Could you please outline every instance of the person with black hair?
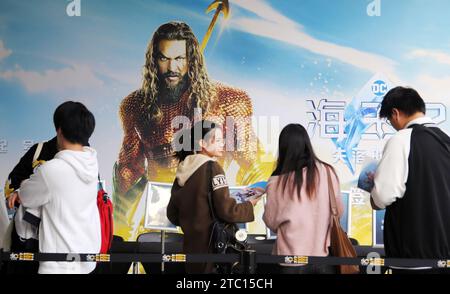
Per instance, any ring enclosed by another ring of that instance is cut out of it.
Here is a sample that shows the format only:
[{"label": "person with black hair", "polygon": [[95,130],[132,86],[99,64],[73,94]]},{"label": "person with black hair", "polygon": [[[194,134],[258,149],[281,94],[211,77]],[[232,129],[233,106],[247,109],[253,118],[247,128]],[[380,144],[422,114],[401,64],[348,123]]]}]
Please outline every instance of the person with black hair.
[{"label": "person with black hair", "polygon": [[[190,254],[212,253],[211,234],[211,226],[213,222],[212,212],[219,220],[229,223],[237,223],[250,222],[254,220],[253,206],[258,202],[259,198],[254,199],[239,204],[230,195],[229,189],[224,171],[215,158],[223,156],[223,133],[219,125],[209,121],[199,121],[191,129],[179,132],[180,136],[175,136],[175,145],[176,155],[180,162],[177,169],[176,178],[173,184],[170,201],[167,208],[167,217],[174,224],[181,227],[184,233],[183,252]],[[213,264],[205,264],[187,263],[186,269],[188,273],[213,273]],[[210,209],[208,197],[210,192],[214,213]]]},{"label": "person with black hair", "polygon": [[[26,152],[10,173],[6,182],[4,191],[7,202],[10,209],[17,208],[14,217],[11,230],[6,233],[10,235],[10,250],[13,252],[38,252],[39,247],[38,240],[38,230],[40,219],[40,209],[25,209],[20,204],[18,200],[18,196],[20,184],[31,176],[35,168],[49,160],[53,159],[58,151],[57,140],[56,136],[48,141],[35,144]],[[39,265],[37,262],[17,263],[12,262],[7,264],[7,273],[14,273],[31,274],[37,273]],[[53,117],[55,131],[60,128],[62,118],[57,110]]]},{"label": "person with black hair", "polygon": [[[268,182],[266,190],[267,198],[263,219],[267,227],[277,234],[277,240],[271,252],[276,255],[329,256],[331,210],[329,186],[333,187],[339,217],[343,211],[340,189],[339,180],[332,166],[322,161],[316,156],[306,129],[301,124],[289,124],[281,131],[279,139],[279,154],[276,167]],[[335,267],[326,265],[296,265],[280,264],[280,272],[287,274],[331,274],[336,273]],[[330,176],[330,184],[328,180],[328,172]]]},{"label": "person with black hair", "polygon": [[[396,87],[388,92],[381,103],[380,118],[386,118],[398,132],[386,143],[380,163],[374,176],[374,186],[371,192],[371,202],[374,209],[386,209],[384,224],[384,245],[387,258],[397,258],[450,259],[450,219],[448,215],[450,206],[450,137],[437,127],[430,118],[425,116],[426,110],[424,101],[416,90],[403,87]],[[448,269],[412,268],[393,268],[393,273],[449,273]]]},{"label": "person with black hair", "polygon": [[[18,200],[18,193],[16,192],[19,188],[22,181],[29,178],[37,166],[49,160],[53,159],[58,151],[57,138],[55,135],[52,139],[41,144],[34,144],[24,155],[10,173],[6,182],[4,191],[5,197],[8,201],[9,208],[11,209],[19,205]],[[64,114],[61,110],[66,103],[72,103],[70,102],[66,102],[59,106],[54,113],[53,120],[55,131],[59,129],[64,119],[63,116]],[[89,146],[88,141],[85,146]]]},{"label": "person with black hair", "polygon": [[[6,238],[10,238],[10,251],[15,252],[38,252],[38,230],[40,218],[40,209],[26,209],[18,202],[18,195],[21,182],[27,179],[32,175],[35,168],[46,161],[53,159],[58,150],[57,145],[57,138],[56,137],[46,142],[35,144],[26,152],[10,173],[6,182],[4,191],[9,209],[17,208],[9,231],[8,229]],[[37,262],[29,262],[25,263],[9,262],[7,265],[7,272],[11,273],[32,274],[37,273],[39,265]]]},{"label": "person with black hair", "polygon": [[[97,154],[94,149],[86,146],[95,128],[95,117],[82,103],[69,101],[62,104],[56,109],[54,118],[57,129],[57,144],[59,152],[55,155],[53,159],[44,163],[34,170],[34,174],[21,183],[17,198],[24,207],[32,209],[40,208],[42,219],[39,226],[39,251],[46,253],[99,253],[101,242],[100,219],[97,203],[97,187],[98,167]],[[95,268],[95,262],[40,262],[39,273],[45,274],[54,273],[91,273]]]}]

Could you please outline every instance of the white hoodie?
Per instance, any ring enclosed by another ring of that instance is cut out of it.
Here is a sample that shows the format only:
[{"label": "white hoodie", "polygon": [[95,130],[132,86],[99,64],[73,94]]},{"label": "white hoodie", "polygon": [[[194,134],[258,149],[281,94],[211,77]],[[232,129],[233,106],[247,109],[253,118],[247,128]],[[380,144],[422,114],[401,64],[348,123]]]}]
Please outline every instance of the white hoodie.
[{"label": "white hoodie", "polygon": [[[39,251],[45,253],[99,253],[101,244],[101,234],[99,214],[96,201],[98,169],[97,154],[95,150],[85,146],[83,151],[76,151],[64,150],[57,153],[53,159],[40,166],[30,178],[21,184],[19,196],[24,206],[30,208],[42,207],[41,221],[39,231]],[[83,274],[92,272],[95,268],[96,264],[92,262],[40,262],[39,274]]]}]

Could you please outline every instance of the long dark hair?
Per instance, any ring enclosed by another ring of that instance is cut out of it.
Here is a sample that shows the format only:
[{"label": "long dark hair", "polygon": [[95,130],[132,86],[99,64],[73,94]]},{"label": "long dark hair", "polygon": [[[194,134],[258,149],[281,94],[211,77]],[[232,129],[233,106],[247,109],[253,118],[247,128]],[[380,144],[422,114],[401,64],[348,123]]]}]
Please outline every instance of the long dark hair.
[{"label": "long dark hair", "polygon": [[306,168],[306,177],[305,181],[307,194],[310,199],[315,197],[316,185],[318,181],[318,177],[319,171],[317,167],[317,163],[321,163],[331,168],[331,169],[335,174],[333,167],[322,161],[315,155],[310,139],[306,130],[301,124],[290,124],[283,128],[279,138],[279,154],[276,168],[272,175],[275,176],[280,176],[284,192],[287,186],[291,172],[295,172],[294,178],[296,183],[291,188],[297,187],[298,198],[300,198],[301,189],[304,181],[303,176],[303,169]]},{"label": "long dark hair", "polygon": [[158,96],[158,69],[157,65],[158,45],[161,40],[185,40],[187,49],[188,73],[189,87],[189,96],[188,107],[194,106],[200,108],[205,112],[209,109],[215,96],[215,90],[208,76],[205,61],[199,45],[198,41],[190,27],[186,23],[173,21],[162,25],[157,29],[148,45],[145,57],[145,64],[143,68],[143,77],[142,88],[144,95],[144,110],[150,120],[158,122],[161,122],[163,114],[157,102]]},{"label": "long dark hair", "polygon": [[[184,160],[187,156],[192,155],[201,150],[199,143],[200,140],[205,138],[211,131],[220,127],[219,125],[213,122],[207,120],[203,120],[195,123],[193,127],[189,129],[185,129],[178,132],[174,137],[174,143],[176,142],[178,147],[175,151],[175,156],[180,162]],[[187,140],[187,144],[185,140]]]}]

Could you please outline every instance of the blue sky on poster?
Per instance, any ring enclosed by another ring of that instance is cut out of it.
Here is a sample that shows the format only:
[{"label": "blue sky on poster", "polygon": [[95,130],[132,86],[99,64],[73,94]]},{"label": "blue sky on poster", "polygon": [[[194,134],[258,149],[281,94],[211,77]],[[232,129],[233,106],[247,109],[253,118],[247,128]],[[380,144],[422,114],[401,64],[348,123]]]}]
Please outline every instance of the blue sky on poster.
[{"label": "blue sky on poster", "polygon": [[[443,0],[426,1],[417,0],[382,0],[382,15],[378,17],[367,17],[366,7],[370,0],[303,0],[299,1],[231,0],[231,18],[215,30],[205,54],[211,78],[246,89],[252,97],[256,115],[275,115],[283,113],[282,124],[293,120],[304,123],[304,100],[308,98],[336,98],[350,100],[375,73],[383,72],[395,83],[415,86],[428,101],[449,101],[448,90],[450,83],[450,21],[448,14],[450,2]],[[80,100],[93,110],[99,123],[94,139],[98,146],[104,173],[109,174],[120,145],[121,130],[116,111],[121,99],[140,85],[142,64],[147,43],[153,32],[161,23],[172,20],[183,20],[190,24],[200,41],[213,15],[203,13],[211,0],[193,0],[151,1],[137,0],[123,1],[81,0],[81,17],[67,17],[66,6],[70,1],[40,0],[22,1],[2,0],[0,6],[0,137],[8,139],[8,156],[0,154],[0,175],[2,179],[21,152],[21,144],[24,139],[43,140],[53,135],[51,116],[55,107],[66,99]]]}]

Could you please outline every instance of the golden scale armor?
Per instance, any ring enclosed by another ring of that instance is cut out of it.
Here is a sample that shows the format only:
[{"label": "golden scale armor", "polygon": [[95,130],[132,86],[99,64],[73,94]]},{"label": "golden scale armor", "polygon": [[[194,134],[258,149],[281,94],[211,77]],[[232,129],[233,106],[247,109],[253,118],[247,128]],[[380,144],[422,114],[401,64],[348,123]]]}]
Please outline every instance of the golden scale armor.
[{"label": "golden scale armor", "polygon": [[[135,240],[137,236],[146,231],[143,227],[144,216],[142,212],[137,211],[139,204],[142,200],[142,193],[147,181],[173,183],[178,162],[174,155],[171,144],[175,132],[171,126],[172,120],[177,116],[184,116],[189,118],[192,124],[194,113],[193,109],[188,106],[188,92],[184,93],[178,102],[160,105],[163,116],[161,123],[150,122],[143,111],[143,96],[139,90],[132,93],[123,100],[120,107],[120,117],[124,131],[124,137],[118,160],[114,169],[114,232],[127,240]],[[237,129],[239,133],[235,136],[243,139],[239,150],[226,152],[224,158],[219,159],[225,171],[234,159],[240,167],[235,180],[235,185],[248,185],[263,180],[267,180],[273,169],[273,158],[268,158],[253,132],[250,118],[253,114],[251,101],[249,97],[244,91],[221,84],[215,84],[216,98],[210,110],[202,117],[224,125],[226,117],[232,117],[236,123],[243,127]]]}]

